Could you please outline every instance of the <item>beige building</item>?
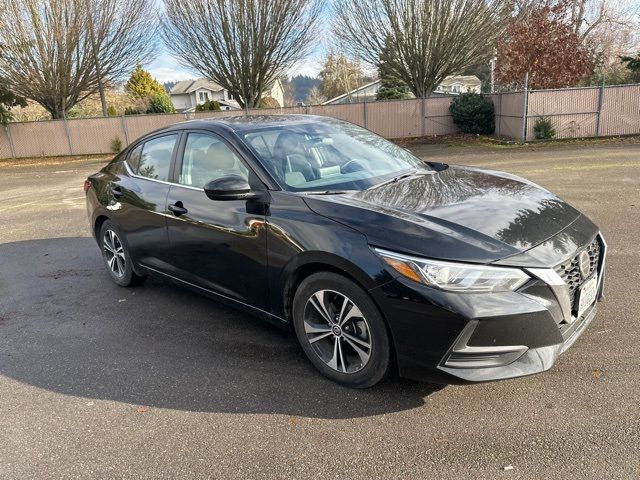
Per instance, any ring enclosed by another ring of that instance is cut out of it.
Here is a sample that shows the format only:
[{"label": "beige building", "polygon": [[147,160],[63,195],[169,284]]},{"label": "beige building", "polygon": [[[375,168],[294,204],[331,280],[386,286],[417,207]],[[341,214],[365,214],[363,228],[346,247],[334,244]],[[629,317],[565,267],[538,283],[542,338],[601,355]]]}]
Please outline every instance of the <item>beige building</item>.
[{"label": "beige building", "polygon": [[[236,110],[241,109],[239,105],[228,93],[225,89],[216,83],[206,78],[201,78],[193,80],[187,80],[179,82],[173,87],[169,93],[171,99],[174,106],[178,112],[194,112],[197,105],[202,104],[209,100],[214,100],[219,102],[222,110]],[[268,96],[274,98],[282,107],[284,103],[284,94],[283,87],[280,80],[276,80],[270,89],[265,92],[264,97]]]}]

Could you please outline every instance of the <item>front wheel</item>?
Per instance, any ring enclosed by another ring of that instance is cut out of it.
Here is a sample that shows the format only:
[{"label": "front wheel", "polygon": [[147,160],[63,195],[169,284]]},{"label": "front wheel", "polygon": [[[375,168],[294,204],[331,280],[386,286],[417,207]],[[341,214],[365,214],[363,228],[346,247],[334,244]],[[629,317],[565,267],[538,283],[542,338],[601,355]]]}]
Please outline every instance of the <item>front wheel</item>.
[{"label": "front wheel", "polygon": [[365,388],[373,386],[384,378],[388,370],[390,357],[390,345],[385,323],[380,313],[367,292],[350,280],[340,275],[329,272],[320,272],[312,275],[303,280],[296,292],[293,304],[293,321],[297,337],[308,358],[322,374],[334,381],[353,388]]},{"label": "front wheel", "polygon": [[131,258],[126,246],[122,239],[122,235],[116,225],[110,221],[105,221],[101,227],[99,241],[103,258],[109,273],[113,281],[117,284],[124,287],[130,286],[141,283],[146,277],[140,276],[133,271]]}]

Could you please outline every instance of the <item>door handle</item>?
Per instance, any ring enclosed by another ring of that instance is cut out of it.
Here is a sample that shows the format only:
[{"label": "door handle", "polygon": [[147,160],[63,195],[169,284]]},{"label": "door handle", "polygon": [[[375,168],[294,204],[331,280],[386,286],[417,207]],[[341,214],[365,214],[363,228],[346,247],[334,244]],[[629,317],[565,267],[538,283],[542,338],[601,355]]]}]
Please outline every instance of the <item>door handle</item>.
[{"label": "door handle", "polygon": [[114,198],[119,198],[125,195],[124,194],[124,193],[118,185],[113,185],[110,187],[110,191]]},{"label": "door handle", "polygon": [[183,203],[181,201],[177,201],[176,203],[168,205],[168,209],[172,212],[173,212],[175,216],[179,216],[188,213],[187,209],[183,207]]}]

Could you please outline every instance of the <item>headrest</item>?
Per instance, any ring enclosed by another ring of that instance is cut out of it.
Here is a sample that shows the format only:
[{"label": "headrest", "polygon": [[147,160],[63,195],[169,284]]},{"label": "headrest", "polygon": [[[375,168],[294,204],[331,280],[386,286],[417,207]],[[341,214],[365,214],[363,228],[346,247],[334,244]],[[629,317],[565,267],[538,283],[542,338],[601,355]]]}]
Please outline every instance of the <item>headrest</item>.
[{"label": "headrest", "polygon": [[236,159],[234,154],[226,145],[221,142],[217,141],[210,146],[207,150],[207,158],[214,168],[220,170],[232,170],[236,165]]}]

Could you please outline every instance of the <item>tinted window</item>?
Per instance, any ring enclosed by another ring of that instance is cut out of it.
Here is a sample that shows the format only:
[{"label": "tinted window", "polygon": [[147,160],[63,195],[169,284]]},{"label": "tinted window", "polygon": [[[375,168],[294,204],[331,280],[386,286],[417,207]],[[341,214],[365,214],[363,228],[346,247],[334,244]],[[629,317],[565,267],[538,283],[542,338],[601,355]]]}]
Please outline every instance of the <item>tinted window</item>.
[{"label": "tinted window", "polygon": [[[133,171],[138,175],[153,179],[165,181],[169,181],[169,173],[172,154],[178,137],[178,135],[169,135],[149,140],[143,144],[138,167]],[[133,165],[130,158],[130,163],[133,169]]]},{"label": "tinted window", "polygon": [[206,134],[190,133],[187,139],[178,183],[189,186],[202,187],[210,181],[228,175],[238,175],[248,178],[248,170],[232,150],[223,142],[214,136]]}]

